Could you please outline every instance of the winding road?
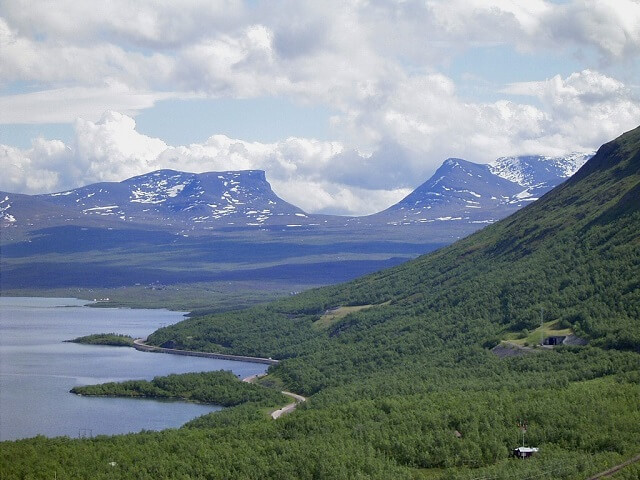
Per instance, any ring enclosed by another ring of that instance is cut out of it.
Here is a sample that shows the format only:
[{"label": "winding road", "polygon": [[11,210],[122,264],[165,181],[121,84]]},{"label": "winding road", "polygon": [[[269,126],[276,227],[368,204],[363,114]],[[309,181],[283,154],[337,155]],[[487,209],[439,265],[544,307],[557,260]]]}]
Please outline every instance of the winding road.
[{"label": "winding road", "polygon": [[[138,338],[133,341],[134,347],[138,350],[148,352],[165,353],[179,355],[193,356],[240,361],[268,364],[269,365],[277,365],[280,361],[269,358],[254,357],[223,354],[166,348],[147,345],[144,339]],[[281,391],[282,394],[294,399],[294,402],[287,405],[270,413],[271,417],[275,420],[284,414],[288,414],[295,410],[299,404],[306,401],[306,397],[287,391]],[[249,383],[253,383],[259,378],[267,374],[263,373],[244,378],[243,381]]]},{"label": "winding road", "polygon": [[[300,395],[291,392],[285,391],[281,391],[282,394],[290,397],[294,399],[294,402],[287,405],[279,409],[273,411],[269,414],[274,420],[278,418],[284,414],[290,413],[296,409],[299,404],[306,401],[306,398]],[[266,373],[263,373],[250,376],[243,379],[244,382],[250,383],[254,383],[258,379],[266,375]]]},{"label": "winding road", "polygon": [[274,420],[279,418],[282,415],[290,413],[296,409],[298,405],[306,400],[306,398],[300,395],[290,392],[286,391],[282,391],[281,393],[294,399],[294,402],[272,412],[271,411],[271,416]]}]

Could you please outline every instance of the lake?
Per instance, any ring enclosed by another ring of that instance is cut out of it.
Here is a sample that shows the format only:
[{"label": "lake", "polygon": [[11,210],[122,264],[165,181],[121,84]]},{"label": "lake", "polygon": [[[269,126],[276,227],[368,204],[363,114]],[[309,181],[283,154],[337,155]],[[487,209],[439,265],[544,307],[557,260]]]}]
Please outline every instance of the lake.
[{"label": "lake", "polygon": [[125,433],[179,427],[189,420],[220,408],[216,406],[146,399],[133,399],[77,396],[68,392],[74,386],[135,379],[150,379],[159,375],[216,370],[230,370],[242,378],[266,371],[267,365],[205,358],[141,352],[132,348],[73,344],[63,341],[94,333],[119,333],[143,338],[161,327],[183,320],[184,311],[90,308],[83,300],[54,298],[0,297],[0,440],[13,440],[37,435],[78,437]]}]

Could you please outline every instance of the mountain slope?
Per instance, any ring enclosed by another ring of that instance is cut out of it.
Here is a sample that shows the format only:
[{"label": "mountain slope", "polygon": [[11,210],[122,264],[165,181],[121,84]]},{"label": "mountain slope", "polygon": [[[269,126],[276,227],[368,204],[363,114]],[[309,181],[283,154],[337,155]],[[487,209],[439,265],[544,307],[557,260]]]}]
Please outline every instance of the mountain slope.
[{"label": "mountain slope", "polygon": [[[575,330],[601,344],[624,349],[639,350],[637,320],[640,309],[640,237],[640,212],[636,195],[640,178],[640,128],[605,146],[571,179],[541,199],[502,221],[435,253],[347,284],[306,293],[268,308],[268,315],[260,314],[260,339],[254,338],[255,320],[245,323],[243,314],[197,321],[208,328],[189,340],[194,333],[188,322],[154,334],[154,341],[161,343],[169,339],[188,348],[220,348],[241,353],[276,357],[299,357],[309,377],[303,378],[296,368],[301,362],[284,363],[280,369],[290,379],[295,371],[296,387],[309,394],[324,385],[338,383],[346,370],[339,366],[346,356],[340,350],[358,339],[367,343],[367,356],[387,350],[409,349],[434,354],[426,345],[442,348],[447,344],[481,345],[506,332],[535,327],[539,322],[540,309],[544,308],[546,319],[568,321]],[[326,330],[314,328],[314,324],[326,309],[341,305],[373,305],[377,306],[349,315]],[[324,360],[308,361],[321,344]],[[388,367],[403,360],[403,356],[391,355]],[[385,363],[382,356],[376,359],[377,371]],[[283,330],[291,337],[290,342],[282,339]],[[369,361],[355,371],[372,367]],[[335,352],[335,365],[331,360],[330,350]]]},{"label": "mountain slope", "polygon": [[[405,264],[342,285],[314,290],[268,305],[234,313],[196,318],[157,331],[149,340],[204,350],[254,353],[283,359],[262,382],[313,394],[296,412],[275,422],[251,405],[199,418],[180,430],[85,440],[39,438],[1,445],[1,466],[6,478],[32,478],[53,470],[70,477],[115,478],[221,478],[348,479],[352,478],[458,480],[489,478],[497,480],[530,479],[576,480],[587,478],[640,452],[640,394],[638,320],[640,313],[640,202],[640,127],[604,146],[572,179],[517,213],[455,244]],[[526,357],[499,358],[489,351],[501,336],[538,325],[541,306],[547,320],[565,322],[591,345],[535,350]],[[510,452],[523,441],[517,424],[527,420],[526,444],[540,448],[539,454],[526,461],[510,458]],[[635,478],[639,470],[631,468],[621,478]],[[359,308],[335,310],[348,304]]]},{"label": "mountain slope", "polygon": [[487,165],[477,164],[460,159],[451,158],[446,160],[431,178],[398,203],[379,214],[372,216],[376,218],[386,218],[388,222],[399,223],[424,223],[456,221],[485,224],[494,222],[522,206],[522,201],[516,197],[523,190],[520,185],[492,174]]}]

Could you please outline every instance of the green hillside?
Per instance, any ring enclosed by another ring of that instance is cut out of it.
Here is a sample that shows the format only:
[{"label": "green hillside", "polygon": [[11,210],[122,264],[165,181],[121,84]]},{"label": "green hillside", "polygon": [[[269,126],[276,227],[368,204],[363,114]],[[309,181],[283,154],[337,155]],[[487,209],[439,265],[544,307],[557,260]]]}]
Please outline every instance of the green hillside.
[{"label": "green hillside", "polygon": [[[640,352],[640,166],[640,128],[603,147],[576,176],[535,203],[504,220],[446,248],[403,265],[346,284],[307,292],[291,299],[241,313],[194,319],[155,333],[151,340],[159,344],[171,340],[184,347],[291,359],[278,368],[277,374],[288,379],[289,386],[310,394],[328,385],[344,383],[345,376],[378,375],[380,370],[413,363],[442,362],[443,350],[468,350],[467,355],[485,355],[479,348],[491,346],[507,332],[539,327],[541,308],[545,313],[545,321],[560,320],[596,346]],[[323,330],[314,327],[328,308],[371,304],[375,306],[350,314]]]},{"label": "green hillside", "polygon": [[[294,413],[275,421],[246,405],[196,419],[181,430],[80,441],[37,439],[1,444],[3,478],[38,478],[55,470],[71,477],[114,478],[283,478],[583,479],[640,453],[640,132],[639,127],[604,146],[573,178],[518,213],[446,248],[403,265],[341,285],[314,290],[264,306],[238,312],[190,319],[156,332],[149,341],[184,348],[281,358],[265,380],[312,397]],[[490,351],[504,337],[539,327],[541,309],[545,320],[569,329],[590,343],[586,346],[533,349],[530,355],[500,358]],[[510,451],[522,441],[516,423],[525,418],[529,425],[525,443],[541,448],[538,455],[525,461],[508,458]],[[616,478],[637,478],[637,467],[623,469]],[[118,468],[108,467],[107,461],[117,461]]]}]

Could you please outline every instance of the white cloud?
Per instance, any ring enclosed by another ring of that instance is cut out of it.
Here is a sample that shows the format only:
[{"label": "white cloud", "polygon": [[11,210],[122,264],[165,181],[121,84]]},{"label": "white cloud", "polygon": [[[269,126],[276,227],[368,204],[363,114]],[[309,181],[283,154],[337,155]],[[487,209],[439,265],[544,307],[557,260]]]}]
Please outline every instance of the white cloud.
[{"label": "white cloud", "polygon": [[137,2],[133,4],[127,0],[112,0],[105,2],[88,0],[81,2],[70,0],[40,0],[36,7],[31,0],[13,0],[2,5],[2,14],[18,29],[27,35],[35,37],[44,36],[67,42],[88,43],[100,42],[107,37],[114,42],[144,47],[173,48],[183,44],[192,42],[213,29],[231,28],[241,22],[246,10],[241,0],[209,0],[205,2],[197,0],[183,0],[179,2],[170,2],[154,0]]},{"label": "white cloud", "polygon": [[296,201],[288,200],[308,212],[333,214],[360,215],[373,213],[381,211],[396,203],[410,193],[410,189],[377,190],[361,188],[350,185],[346,185],[325,181],[300,181],[296,182],[275,180],[271,182],[275,192],[285,199],[296,199]]},{"label": "white cloud", "polygon": [[[75,164],[82,170],[82,174],[93,182],[102,181],[122,180],[135,175],[155,169],[156,160],[161,153],[167,149],[167,145],[161,140],[143,135],[135,131],[135,121],[130,117],[114,112],[107,112],[97,124],[87,120],[77,120],[75,142],[73,147]],[[76,178],[68,180],[78,182]]]},{"label": "white cloud", "polygon": [[528,82],[512,84],[505,89],[506,93],[535,96],[542,102],[547,118],[540,126],[543,133],[537,143],[545,143],[547,147],[564,150],[593,148],[625,131],[637,126],[640,121],[640,101],[622,82],[595,71],[586,70],[569,75],[563,79],[558,75],[542,82]]},{"label": "white cloud", "polygon": [[549,154],[558,155],[576,150],[589,151],[625,131],[637,126],[640,120],[640,100],[618,80],[594,71],[585,70],[562,78],[558,76],[544,82],[530,82],[509,85],[504,93],[533,96],[539,98],[539,106],[505,100],[483,103],[465,101],[458,97],[452,81],[439,74],[406,77],[374,107],[335,120],[347,138],[367,138],[374,145],[393,141],[403,148],[402,169],[407,178],[425,178],[445,157],[456,156],[479,162],[487,162],[501,155],[532,154]]},{"label": "white cloud", "polygon": [[596,47],[604,61],[611,62],[626,58],[636,57],[640,52],[640,3],[632,0],[585,0],[575,2],[549,10],[545,16],[541,29],[550,40],[557,44],[567,40],[580,47],[589,46]]},{"label": "white cloud", "polygon": [[[611,74],[608,66],[636,65],[640,49],[640,3],[629,0],[576,0],[563,5],[544,0],[438,0],[301,2],[294,0],[243,3],[239,0],[164,2],[42,0],[35,8],[29,0],[13,0],[0,6],[0,88],[26,84],[28,93],[0,96],[0,124],[72,122],[77,118],[75,139],[67,145],[37,139],[30,150],[3,148],[0,158],[11,165],[11,174],[2,179],[3,189],[32,192],[71,187],[99,180],[117,180],[152,169],[166,167],[193,171],[262,168],[290,201],[312,211],[371,212],[425,180],[446,157],[458,156],[475,161],[489,161],[499,156],[526,153],[560,154],[575,149],[591,149],[638,124],[640,102],[628,85],[631,77]],[[201,97],[244,98],[278,96],[304,103],[322,104],[335,113],[331,120],[336,142],[291,138],[273,143],[248,142],[214,134],[202,144],[174,147],[136,132],[133,116],[164,98]],[[522,52],[571,56],[590,66],[579,73],[508,85],[495,102],[460,97],[453,78],[441,73],[456,55],[473,47],[508,45]],[[508,100],[513,94],[534,96],[535,102]],[[115,110],[126,116],[112,114],[98,121],[104,110]]]},{"label": "white cloud", "polygon": [[77,118],[82,118],[97,121],[105,111],[110,110],[118,111],[130,115],[135,115],[141,110],[152,107],[157,101],[177,96],[171,93],[143,92],[134,91],[125,85],[111,82],[103,87],[73,87],[4,96],[0,96],[0,124],[74,123]]},{"label": "white cloud", "polygon": [[0,189],[7,191],[26,193],[37,192],[49,192],[57,189],[61,181],[61,175],[58,168],[67,161],[71,155],[64,143],[56,140],[48,141],[39,139],[33,142],[32,148],[26,151],[11,147],[0,145],[0,163],[3,167],[3,173],[0,177]]},{"label": "white cloud", "polygon": [[[173,69],[174,57],[162,53],[155,53],[144,54],[139,51],[126,50],[121,44],[105,41],[95,44],[88,44],[84,42],[65,42],[55,38],[51,39],[46,34],[44,40],[26,36],[8,24],[6,20],[0,16],[0,53],[2,57],[0,64],[0,86],[17,82],[51,86],[47,90],[58,88],[81,87],[90,88],[104,85],[105,80],[143,90],[149,90],[164,86]],[[76,18],[77,23],[83,24],[83,18]]]},{"label": "white cloud", "polygon": [[[486,163],[500,156],[528,153],[558,155],[573,151],[588,151],[636,126],[640,117],[640,103],[620,81],[597,72],[586,70],[562,78],[558,76],[542,82],[528,82],[507,86],[507,93],[536,96],[540,101],[540,107],[503,100],[491,103],[470,103],[460,99],[451,80],[439,74],[407,76],[396,88],[380,96],[376,105],[336,120],[336,124],[344,133],[344,141],[324,141],[293,137],[274,143],[249,142],[216,134],[201,144],[170,146],[161,140],[137,133],[132,117],[113,112],[105,114],[100,121],[78,120],[75,127],[75,138],[68,146],[58,141],[37,140],[28,151],[5,147],[0,152],[2,161],[13,166],[1,185],[6,190],[32,193],[70,188],[97,181],[117,181],[153,170],[164,168],[198,172],[227,170],[262,169],[284,199],[312,212],[359,214],[373,213],[392,204],[429,177],[445,158],[453,156]],[[348,142],[349,138],[367,138],[369,151],[364,153]]]},{"label": "white cloud", "polygon": [[360,92],[368,99],[375,90],[394,80],[394,72],[417,68],[427,72],[447,62],[453,54],[475,46],[504,44],[535,51],[577,51],[583,56],[595,48],[608,63],[637,56],[640,51],[640,4],[631,0],[580,0],[562,6],[545,0],[441,0],[389,2],[329,1],[318,3],[287,0],[260,2],[253,8],[238,0],[166,2],[151,1],[131,3],[125,0],[99,1],[44,0],[35,7],[29,0],[5,1],[0,10],[0,44],[3,60],[0,70],[0,81],[52,82],[54,86],[93,86],[107,77],[143,91],[184,89],[190,92],[244,96],[284,93],[329,101],[337,108],[346,109]]}]

